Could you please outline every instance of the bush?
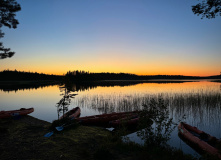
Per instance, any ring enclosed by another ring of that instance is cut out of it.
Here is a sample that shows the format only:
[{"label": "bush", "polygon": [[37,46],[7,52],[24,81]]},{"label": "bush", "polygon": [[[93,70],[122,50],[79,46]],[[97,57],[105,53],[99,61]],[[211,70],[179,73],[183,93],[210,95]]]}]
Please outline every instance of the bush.
[{"label": "bush", "polygon": [[175,124],[173,123],[172,118],[169,117],[169,113],[168,106],[161,97],[159,97],[155,99],[153,98],[151,99],[148,104],[144,104],[142,112],[140,114],[140,123],[139,127],[141,130],[137,132],[137,135],[145,142],[145,146],[149,146],[151,147],[156,146],[165,147],[167,146],[167,142],[170,138],[170,136],[172,132],[175,128]]}]

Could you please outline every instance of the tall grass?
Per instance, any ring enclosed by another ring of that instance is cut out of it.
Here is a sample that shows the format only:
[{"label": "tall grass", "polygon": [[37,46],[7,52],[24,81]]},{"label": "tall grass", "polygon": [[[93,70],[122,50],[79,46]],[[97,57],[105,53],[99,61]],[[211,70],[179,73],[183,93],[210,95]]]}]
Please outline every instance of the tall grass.
[{"label": "tall grass", "polygon": [[73,101],[73,103],[81,108],[89,109],[93,109],[97,112],[101,113],[120,112],[138,110],[142,110],[144,105],[148,105],[152,98],[156,100],[160,97],[162,97],[165,103],[168,104],[169,108],[170,117],[173,117],[176,121],[185,114],[188,118],[193,118],[198,121],[198,123],[213,121],[221,119],[221,92],[211,92],[213,91],[208,92],[201,90],[197,91],[194,91],[182,93],[169,93],[147,94],[149,93],[144,94],[140,93],[130,94],[116,94],[112,93],[103,95],[89,95],[81,97],[76,97]]},{"label": "tall grass", "polygon": [[78,98],[76,97],[75,103],[80,107],[83,107],[97,109],[101,111],[101,112],[122,111],[140,110],[144,104],[148,104],[149,103],[151,99],[157,99],[161,96],[164,100],[164,101],[168,103],[171,109],[172,108],[183,109],[183,107],[189,107],[187,108],[198,107],[221,108],[221,93],[213,92],[206,93],[202,92],[190,92],[188,93],[176,93],[170,94],[166,93],[152,94],[138,94],[130,95],[132,94],[123,95],[119,94],[99,95],[85,96]]}]

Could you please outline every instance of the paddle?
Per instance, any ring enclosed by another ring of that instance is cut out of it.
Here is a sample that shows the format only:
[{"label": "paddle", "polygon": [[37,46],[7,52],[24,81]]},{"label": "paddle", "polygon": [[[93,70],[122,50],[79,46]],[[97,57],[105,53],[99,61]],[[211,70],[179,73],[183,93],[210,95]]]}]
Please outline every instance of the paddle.
[{"label": "paddle", "polygon": [[61,126],[59,126],[55,127],[57,131],[61,131],[65,128],[62,126],[66,125],[64,124]]},{"label": "paddle", "polygon": [[17,120],[21,118],[21,115],[18,113],[13,113],[10,115],[14,118],[13,119]]},{"label": "paddle", "polygon": [[[63,127],[68,123],[66,123],[60,126],[55,127],[57,131],[61,131],[65,128]],[[53,135],[54,133],[54,131],[50,132],[49,132],[44,135],[44,137],[48,137],[47,138]],[[75,117],[72,117],[71,120],[75,119]],[[73,125],[71,124],[67,126]]]},{"label": "paddle", "polygon": [[[68,123],[66,123],[60,126],[55,127],[57,131],[61,131],[65,128],[63,127]],[[72,117],[71,120],[75,119],[75,117]],[[71,124],[69,125],[68,126],[73,125]],[[67,126],[66,126],[66,127],[67,127]]]},{"label": "paddle", "polygon": [[48,137],[47,138],[53,135],[54,134],[53,130],[52,132],[50,132],[44,135],[44,137]]}]

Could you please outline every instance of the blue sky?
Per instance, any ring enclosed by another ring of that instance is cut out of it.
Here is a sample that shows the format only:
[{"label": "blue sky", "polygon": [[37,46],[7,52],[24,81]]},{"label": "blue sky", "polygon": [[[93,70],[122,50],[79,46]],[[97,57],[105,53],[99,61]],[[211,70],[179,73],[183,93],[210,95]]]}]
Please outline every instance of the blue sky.
[{"label": "blue sky", "polygon": [[188,75],[217,75],[221,70],[221,33],[220,29],[221,25],[221,16],[214,19],[202,19],[192,13],[191,6],[199,2],[194,0],[96,0],[18,0],[22,8],[16,17],[20,23],[16,30],[4,28],[5,36],[2,40],[5,46],[10,48],[17,53],[11,58],[1,60],[0,66],[0,70],[7,69],[13,69],[54,74],[61,74],[65,73],[69,70],[84,70],[94,72],[122,72],[151,75],[155,74]]}]

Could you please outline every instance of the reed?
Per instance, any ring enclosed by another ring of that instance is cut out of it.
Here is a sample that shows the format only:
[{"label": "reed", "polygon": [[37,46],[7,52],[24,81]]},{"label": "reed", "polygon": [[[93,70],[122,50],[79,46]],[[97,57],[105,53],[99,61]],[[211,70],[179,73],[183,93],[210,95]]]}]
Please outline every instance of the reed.
[{"label": "reed", "polygon": [[217,123],[221,124],[220,120],[221,110],[221,92],[201,90],[186,92],[173,93],[167,92],[155,94],[144,93],[124,94],[117,94],[113,93],[107,94],[86,95],[81,97],[76,97],[73,101],[74,105],[78,106],[83,109],[87,109],[94,110],[98,114],[116,112],[120,112],[138,110],[142,110],[144,106],[148,104],[153,99],[157,100],[160,96],[168,106],[170,118],[171,117],[176,121],[185,115],[191,121],[195,121],[194,125],[195,124],[202,123],[206,124]]},{"label": "reed", "polygon": [[87,108],[96,109],[102,112],[123,111],[140,110],[144,107],[142,106],[149,103],[151,99],[157,99],[161,96],[167,104],[168,103],[170,108],[173,109],[182,109],[183,107],[188,108],[196,107],[200,108],[204,107],[215,108],[221,108],[221,93],[215,92],[216,93],[211,92],[207,93],[201,92],[190,92],[188,93],[174,93],[170,94],[166,93],[152,94],[135,94],[133,95],[129,94],[123,95],[119,94],[101,95],[92,95],[80,97],[80,98],[76,97],[74,103],[80,107],[84,108],[86,107]]}]

